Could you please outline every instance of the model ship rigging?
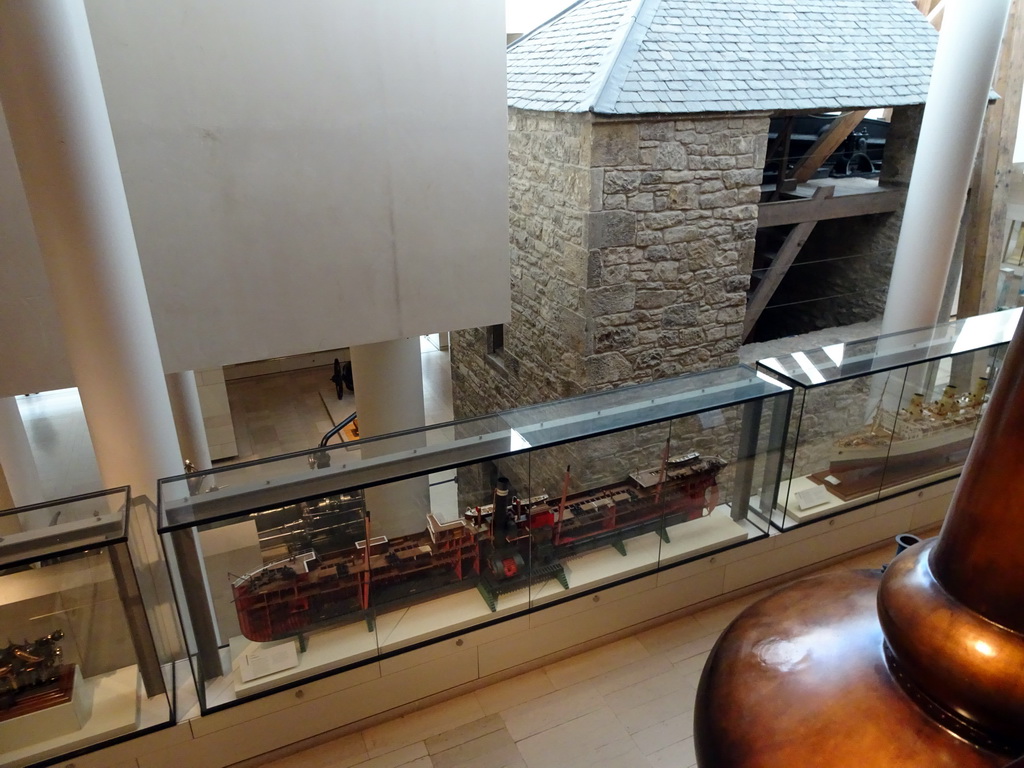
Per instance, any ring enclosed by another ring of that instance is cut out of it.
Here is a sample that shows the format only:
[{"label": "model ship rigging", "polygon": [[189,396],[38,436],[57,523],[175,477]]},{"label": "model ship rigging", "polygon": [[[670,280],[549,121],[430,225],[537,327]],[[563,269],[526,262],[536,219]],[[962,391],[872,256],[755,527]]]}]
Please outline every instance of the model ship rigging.
[{"label": "model ship rigging", "polygon": [[969,394],[959,395],[953,385],[945,386],[941,398],[926,404],[922,393],[913,394],[907,406],[895,413],[879,405],[870,424],[863,429],[836,441],[828,471],[810,476],[841,498],[846,500],[878,488],[880,484],[886,487],[931,474],[962,463],[970,447],[985,401],[989,379],[980,376]]},{"label": "model ship rigging", "polygon": [[[560,496],[555,500],[545,495],[522,499],[514,494],[507,479],[499,478],[491,505],[469,508],[455,520],[445,521],[428,512],[424,531],[391,539],[373,535],[370,512],[364,512],[358,494],[322,502],[315,511],[304,504],[302,518],[314,521],[332,507],[337,515],[332,537],[290,531],[294,553],[234,580],[232,590],[242,635],[253,641],[264,642],[298,635],[351,618],[364,618],[372,629],[371,608],[394,606],[423,595],[475,585],[493,612],[499,596],[551,578],[570,588],[563,560],[607,544],[625,556],[627,539],[655,531],[667,542],[669,527],[710,513],[718,503],[717,475],[727,464],[720,458],[692,453],[676,457],[663,456],[660,467],[632,473],[623,481],[584,492],[569,494],[570,470],[567,466]],[[300,551],[293,544],[318,541]]]}]

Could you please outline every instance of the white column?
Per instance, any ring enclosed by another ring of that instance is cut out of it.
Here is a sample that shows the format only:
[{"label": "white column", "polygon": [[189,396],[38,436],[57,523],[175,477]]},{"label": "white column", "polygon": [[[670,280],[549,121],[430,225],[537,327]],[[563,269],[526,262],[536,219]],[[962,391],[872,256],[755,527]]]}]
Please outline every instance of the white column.
[{"label": "white column", "polygon": [[26,506],[44,501],[39,474],[22,417],[15,397],[2,397],[0,401],[0,461],[13,504],[17,506]]},{"label": "white column", "polygon": [[134,493],[155,499],[156,479],[181,472],[181,462],[162,366],[83,0],[0,0],[0,94],[45,266],[105,486],[130,484]]},{"label": "white column", "polygon": [[948,0],[946,8],[913,167],[881,330],[883,334],[936,324],[965,201],[1010,0]]},{"label": "white column", "polygon": [[203,470],[212,468],[212,463],[194,371],[185,371],[166,375],[166,380],[179,443],[183,459],[190,460],[197,469]]},{"label": "white column", "polygon": [[[10,503],[5,505],[8,499],[0,499],[0,508],[35,504],[45,500],[38,470],[21,414],[15,397],[0,398],[0,476],[0,480],[5,480]],[[17,516],[22,531],[49,525],[49,514],[44,510],[33,512],[21,513]]]},{"label": "white column", "polygon": [[[418,337],[400,340],[355,346],[350,349],[360,439],[425,426],[421,355]],[[426,527],[426,515],[429,511],[429,488],[427,478],[417,478],[367,490],[366,498],[367,508],[371,513],[373,534],[394,537],[420,531]],[[418,435],[398,440],[389,440],[379,450],[406,450],[424,445],[423,437]],[[361,442],[361,456],[378,455],[374,445]]]}]

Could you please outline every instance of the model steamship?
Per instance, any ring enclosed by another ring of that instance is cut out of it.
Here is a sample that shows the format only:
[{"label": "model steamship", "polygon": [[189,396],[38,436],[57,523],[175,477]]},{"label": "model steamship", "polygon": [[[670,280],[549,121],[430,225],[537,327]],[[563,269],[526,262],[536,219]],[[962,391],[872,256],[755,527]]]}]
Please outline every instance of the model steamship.
[{"label": "model steamship", "polygon": [[[233,581],[232,590],[242,635],[253,641],[264,642],[295,636],[349,619],[362,617],[372,630],[371,605],[378,609],[422,596],[475,585],[492,611],[496,609],[498,597],[541,580],[556,579],[566,590],[570,583],[561,562],[575,555],[608,544],[625,556],[627,539],[655,530],[667,542],[669,526],[706,515],[718,504],[717,474],[727,465],[721,458],[693,453],[663,459],[659,467],[632,473],[625,481],[569,495],[570,471],[567,467],[560,497],[554,500],[546,495],[523,499],[513,494],[508,479],[498,478],[491,505],[467,508],[456,520],[446,521],[429,512],[423,532],[392,539],[373,535],[370,516],[355,495],[324,503],[345,506],[336,512],[335,531],[362,529],[362,537],[340,547],[341,539],[320,539],[320,544],[268,564]],[[304,509],[303,518],[318,519],[324,510]]]},{"label": "model steamship", "polygon": [[[923,393],[915,393],[906,407],[894,413],[879,406],[871,423],[862,430],[837,440],[828,472],[812,476],[841,498],[849,498],[877,486],[882,478],[887,486],[934,473],[963,462],[969,449],[981,414],[989,380],[980,376],[969,394],[959,395],[954,386],[946,386],[940,399],[925,404]],[[829,475],[839,483],[828,481]]]}]

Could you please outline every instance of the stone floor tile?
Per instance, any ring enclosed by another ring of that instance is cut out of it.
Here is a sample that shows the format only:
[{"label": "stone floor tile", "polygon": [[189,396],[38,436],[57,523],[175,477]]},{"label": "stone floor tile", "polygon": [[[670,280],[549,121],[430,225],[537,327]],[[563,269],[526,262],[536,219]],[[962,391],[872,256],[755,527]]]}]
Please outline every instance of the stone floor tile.
[{"label": "stone floor tile", "polygon": [[266,764],[266,768],[350,768],[365,762],[368,757],[361,733],[354,733],[310,748]]},{"label": "stone floor tile", "polygon": [[651,768],[689,768],[696,765],[696,757],[694,739],[690,737],[647,756],[648,761]]},{"label": "stone floor tile", "polygon": [[432,764],[423,742],[417,742],[392,751],[386,752],[361,763],[356,764],[353,768],[430,768]]},{"label": "stone floor tile", "polygon": [[642,752],[646,755],[650,755],[691,737],[693,733],[693,722],[694,714],[691,710],[631,734],[632,738]]},{"label": "stone floor tile", "polygon": [[555,690],[550,680],[541,668],[491,685],[474,692],[485,714],[497,713],[511,708],[524,702],[543,697]]},{"label": "stone floor tile", "polygon": [[363,733],[368,755],[373,757],[426,739],[480,719],[484,716],[476,699],[471,693],[409,714],[367,729]]},{"label": "stone floor tile", "polygon": [[547,666],[543,669],[556,689],[563,688],[604,675],[611,671],[627,666],[639,659],[648,657],[649,653],[639,641],[631,637],[619,641],[610,643]]},{"label": "stone floor tile", "polygon": [[516,742],[528,768],[567,768],[621,765],[636,766],[638,758],[642,766],[644,758],[612,711],[606,706],[555,727]]},{"label": "stone floor tile", "polygon": [[526,764],[507,730],[503,727],[499,730],[491,732],[472,740],[461,743],[449,749],[431,754],[434,768],[526,768]]},{"label": "stone floor tile", "polygon": [[556,727],[590,713],[603,706],[603,699],[589,686],[579,686],[572,689],[563,689],[534,700],[523,703],[501,712],[502,717],[510,734],[517,742],[521,740]]},{"label": "stone floor tile", "polygon": [[427,738],[425,742],[429,754],[433,755],[456,747],[463,743],[475,740],[493,732],[506,730],[504,722],[499,714],[493,714]]}]

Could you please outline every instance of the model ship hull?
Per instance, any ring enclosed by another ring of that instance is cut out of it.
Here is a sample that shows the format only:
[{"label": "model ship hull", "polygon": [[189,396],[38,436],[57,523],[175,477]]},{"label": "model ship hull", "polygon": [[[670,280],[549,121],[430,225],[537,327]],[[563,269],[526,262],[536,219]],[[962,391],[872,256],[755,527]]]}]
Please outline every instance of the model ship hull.
[{"label": "model ship hull", "polygon": [[[958,408],[955,412],[935,415],[926,411],[913,414],[902,411],[897,415],[880,411],[871,427],[837,442],[828,472],[817,473],[811,476],[822,483],[835,495],[845,500],[882,488],[890,487],[962,464],[972,443],[980,412],[980,394],[975,405]],[[892,419],[892,429],[880,428],[881,421]]]},{"label": "model ship hull", "polygon": [[561,574],[561,560],[609,543],[618,549],[626,539],[675,524],[701,516],[717,504],[717,475],[726,464],[720,458],[690,455],[681,466],[635,473],[630,480],[556,500],[544,497],[538,500],[497,499],[495,504],[451,523],[429,514],[426,531],[392,540],[368,536],[346,549],[322,556],[313,549],[265,566],[236,580],[231,588],[242,634],[251,641],[266,642],[298,635],[347,619],[363,617],[372,625],[369,611],[449,590],[477,586],[493,611],[497,595],[527,586],[531,579]]}]

